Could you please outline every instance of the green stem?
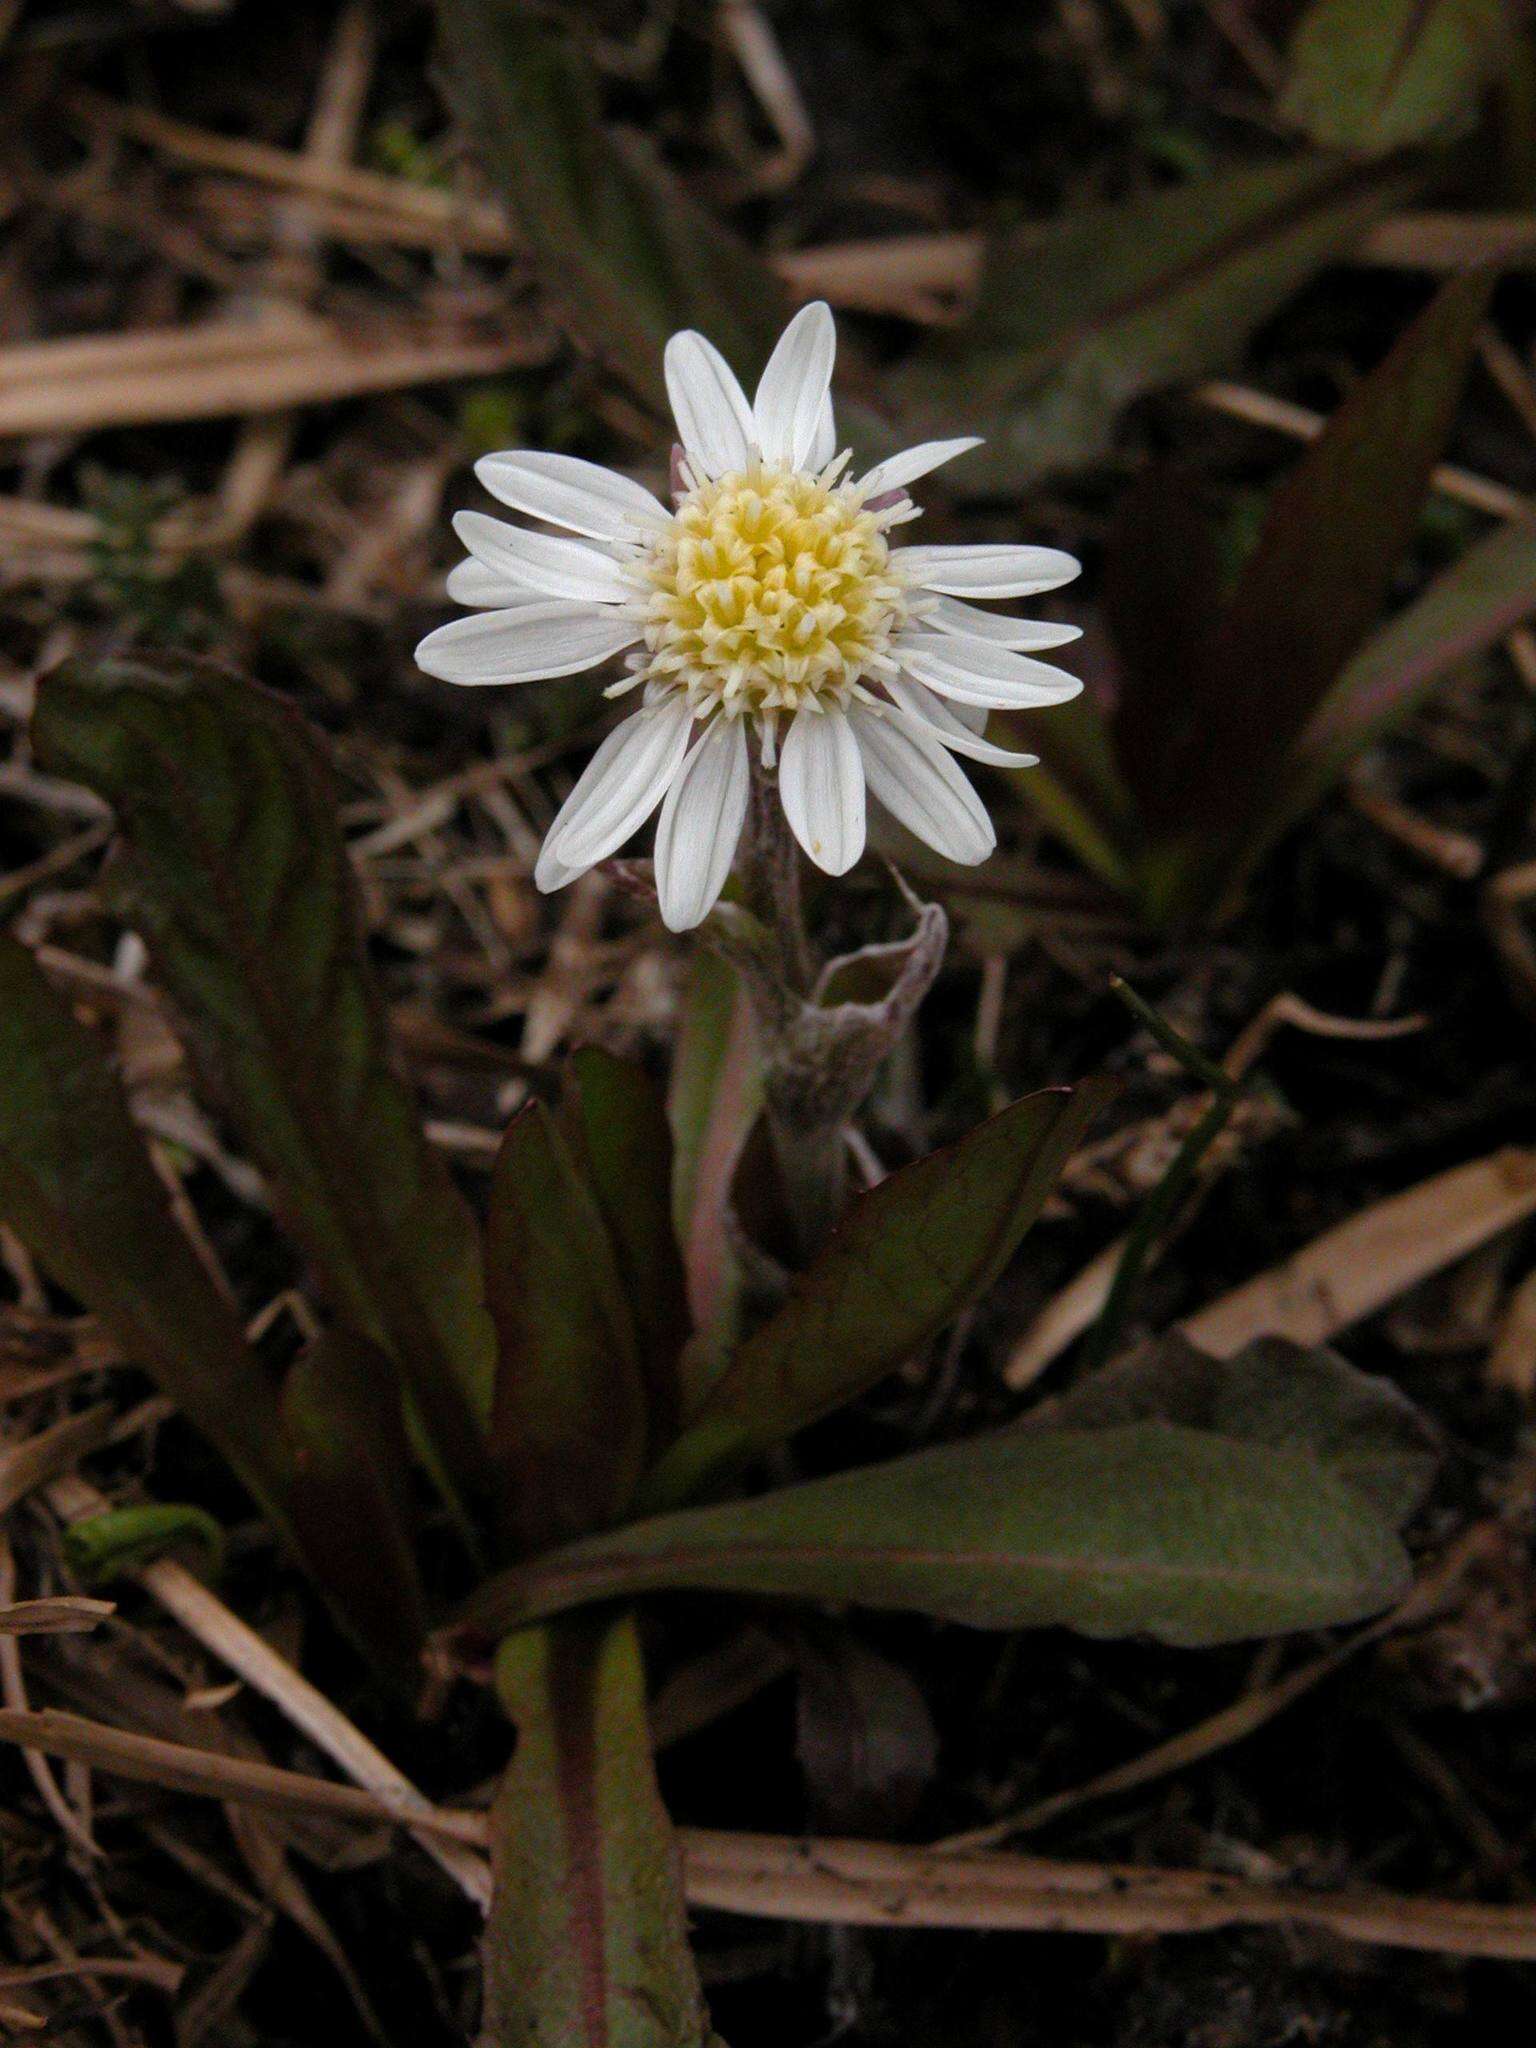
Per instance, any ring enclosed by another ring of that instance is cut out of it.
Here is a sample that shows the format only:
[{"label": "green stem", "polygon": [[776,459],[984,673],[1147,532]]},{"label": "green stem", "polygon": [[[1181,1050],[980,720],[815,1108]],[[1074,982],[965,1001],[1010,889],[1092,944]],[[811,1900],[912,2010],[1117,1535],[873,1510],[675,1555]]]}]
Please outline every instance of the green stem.
[{"label": "green stem", "polygon": [[814,958],[805,923],[801,884],[800,852],[787,823],[775,781],[754,759],[748,816],[737,864],[747,909],[768,934],[782,986],[798,998],[808,996],[814,976]]},{"label": "green stem", "polygon": [[750,809],[738,864],[746,907],[765,935],[766,973],[747,980],[765,1055],[765,1105],[768,1128],[799,1253],[806,1261],[815,1255],[840,1216],[847,1199],[847,1158],[841,1114],[832,1119],[817,1113],[801,1072],[805,1054],[795,1043],[794,1025],[803,1011],[814,980],[815,958],[805,925],[801,888],[800,854],[785,817],[776,784],[754,763]]},{"label": "green stem", "polygon": [[1111,991],[1129,1008],[1163,1048],[1212,1090],[1212,1103],[1188,1134],[1163,1178],[1144,1203],[1126,1241],[1103,1308],[1087,1339],[1084,1368],[1090,1372],[1105,1364],[1119,1346],[1132,1301],[1151,1257],[1195,1180],[1202,1161],[1227,1124],[1241,1092],[1241,1084],[1186,1039],[1119,976],[1111,978]]}]

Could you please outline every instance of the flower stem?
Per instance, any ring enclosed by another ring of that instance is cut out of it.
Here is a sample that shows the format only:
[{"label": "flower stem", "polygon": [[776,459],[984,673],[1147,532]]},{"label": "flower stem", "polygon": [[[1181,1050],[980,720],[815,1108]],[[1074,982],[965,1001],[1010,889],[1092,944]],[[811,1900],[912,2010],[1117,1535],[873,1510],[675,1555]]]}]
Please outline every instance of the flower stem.
[{"label": "flower stem", "polygon": [[[939,971],[946,947],[948,922],[938,905],[920,903],[896,877],[917,920],[912,937],[822,963],[807,935],[800,892],[800,857],[770,773],[754,765],[751,802],[737,860],[743,903],[720,905],[712,922],[712,940],[736,966],[747,989],[763,1049],[766,1121],[799,1262],[809,1263],[839,1219],[848,1199],[847,1126],[872,1089],[879,1070]],[[829,993],[849,969],[871,970],[887,980],[886,993],[875,1001],[834,1001]]]},{"label": "flower stem", "polygon": [[816,1100],[817,1091],[807,1086],[806,1059],[800,1028],[815,975],[815,956],[806,930],[801,887],[800,853],[789,828],[774,778],[754,761],[748,818],[738,864],[746,906],[765,934],[765,971],[749,976],[747,982],[765,1054],[765,1106],[768,1128],[798,1251],[804,1261],[814,1256],[838,1219],[847,1199],[847,1158],[842,1110]]},{"label": "flower stem", "polygon": [[753,760],[748,815],[737,865],[747,908],[768,934],[784,988],[802,998],[810,992],[813,976],[813,955],[804,920],[799,853],[770,773]]}]

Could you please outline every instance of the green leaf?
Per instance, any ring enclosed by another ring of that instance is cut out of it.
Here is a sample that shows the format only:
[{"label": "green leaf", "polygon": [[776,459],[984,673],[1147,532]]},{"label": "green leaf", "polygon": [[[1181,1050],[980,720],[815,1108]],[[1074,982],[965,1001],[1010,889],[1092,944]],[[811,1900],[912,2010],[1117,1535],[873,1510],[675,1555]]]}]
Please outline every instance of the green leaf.
[{"label": "green leaf", "polygon": [[648,1422],[636,1334],[618,1262],[596,1195],[545,1105],[533,1101],[515,1118],[503,1141],[493,1172],[486,1232],[488,1295],[500,1345],[491,1435],[502,1515],[510,1540],[520,1548],[535,1548],[610,1522],[630,1499],[646,1453]]},{"label": "green leaf", "polygon": [[1118,667],[1112,735],[1114,755],[1143,830],[1162,835],[1185,821],[1185,795],[1180,771],[1187,754],[1204,743],[1205,702],[1189,683],[1204,672],[1211,634],[1226,594],[1215,529],[1195,480],[1172,463],[1155,463],[1144,470],[1121,499],[1106,557],[1101,600]]},{"label": "green leaf", "polygon": [[1116,761],[1113,727],[1089,687],[1075,699],[1051,707],[1048,718],[995,712],[991,723],[998,739],[1007,734],[1021,746],[1039,754],[1039,766],[1015,772],[1013,781],[1051,830],[1101,880],[1121,893],[1132,894],[1136,885],[1136,866],[1144,833],[1137,806]]},{"label": "green leaf", "polygon": [[949,1621],[988,1629],[1064,1625],[1096,1637],[1143,1633],[1179,1645],[1204,1645],[1358,1619],[1399,1598],[1409,1578],[1408,1561],[1390,1526],[1360,1491],[1304,1452],[1144,1421],[1090,1432],[1016,1430],[929,1450],[896,1461],[746,1500],[659,1516],[551,1554],[490,1580],[460,1614],[469,1629],[499,1630],[590,1602],[678,1587],[913,1609]]},{"label": "green leaf", "polygon": [[423,1135],[412,1093],[392,1064],[378,996],[364,956],[361,918],[327,762],[315,734],[281,700],[215,664],[171,656],[66,665],[43,682],[34,726],[39,757],[55,772],[86,784],[113,804],[126,845],[119,876],[126,914],[144,935],[183,1017],[201,1070],[269,1175],[287,1222],[343,1319],[382,1346],[406,1384],[441,1481],[452,1490],[474,1480],[484,1458],[480,1417],[489,1408],[492,1344],[472,1219]]},{"label": "green leaf", "polygon": [[1389,1380],[1360,1371],[1328,1346],[1305,1347],[1282,1337],[1259,1338],[1229,1359],[1215,1359],[1175,1331],[1149,1343],[1120,1362],[1093,1374],[1062,1397],[1031,1412],[1028,1426],[1077,1430],[1114,1427],[1137,1421],[1158,1420],[1308,1453],[1367,1498],[1393,1526],[1402,1526],[1424,1503],[1441,1458],[1435,1432],[1422,1412]]},{"label": "green leaf", "polygon": [[1510,43],[1512,24],[1506,0],[1314,0],[1300,21],[1290,48],[1288,75],[1278,111],[1323,146],[1376,154],[1441,137],[1471,124],[1482,94]]},{"label": "green leaf", "polygon": [[1413,537],[1435,464],[1448,437],[1492,284],[1487,273],[1468,273],[1449,282],[1339,409],[1273,494],[1261,533],[1199,672],[1170,682],[1196,695],[1202,715],[1188,727],[1185,748],[1163,754],[1163,772],[1179,789],[1187,829],[1166,838],[1171,914],[1224,892],[1230,898],[1251,864],[1261,822],[1286,805],[1286,760],[1340,671],[1379,616],[1393,574]]},{"label": "green leaf", "polygon": [[0,1214],[58,1282],[95,1315],[127,1358],[144,1369],[224,1456],[279,1529],[291,1532],[288,1502],[294,1473],[282,1439],[277,1398],[237,1319],[170,1213],[169,1202],[99,1043],[54,991],[23,946],[0,934]]},{"label": "green leaf", "polygon": [[484,2048],[723,2048],[711,2029],[689,1948],[679,1848],[656,1786],[637,1633],[632,1616],[620,1614],[521,1633],[503,1644],[496,1663],[497,1690],[517,1733],[517,1748],[501,1782],[492,1816],[493,1902],[485,1940],[486,1996]]},{"label": "green leaf", "polygon": [[419,1686],[427,1614],[415,1550],[409,1446],[390,1363],[368,1339],[337,1326],[314,1343],[289,1371],[282,1393],[283,1422],[296,1467],[292,1509],[312,1563],[365,1652],[408,1693]]},{"label": "green leaf", "polygon": [[996,1279],[1049,1197],[1065,1160],[1110,1094],[1109,1083],[1088,1082],[1075,1091],[1053,1090],[1022,1099],[952,1145],[892,1174],[854,1203],[813,1265],[797,1277],[783,1306],[748,1338],[707,1394],[680,1441],[648,1481],[641,1498],[651,1507],[685,1497],[705,1482],[865,1392],[935,1336]]},{"label": "green leaf", "polygon": [[1285,821],[1310,804],[1338,779],[1355,757],[1406,719],[1438,683],[1499,642],[1511,629],[1536,612],[1536,521],[1507,524],[1479,541],[1361,647],[1329,690],[1301,737]]},{"label": "green leaf", "polygon": [[671,1439],[680,1417],[679,1357],[690,1328],[684,1274],[672,1223],[673,1146],[665,1105],[644,1069],[593,1046],[576,1052],[562,1103],[561,1130],[589,1185],[602,1216],[635,1333],[639,1363],[647,1397],[648,1441],[654,1446]]},{"label": "green leaf", "polygon": [[207,1577],[216,1580],[222,1572],[226,1548],[224,1531],[214,1517],[201,1508],[188,1504],[148,1504],[108,1511],[69,1525],[63,1536],[65,1557],[72,1571],[86,1584],[96,1585],[136,1571],[170,1553],[191,1548],[200,1552]]},{"label": "green leaf", "polygon": [[1355,243],[1375,218],[1410,189],[1413,175],[1396,166],[1352,167],[1319,156],[1227,171],[1125,202],[1082,208],[1047,227],[1001,236],[990,247],[977,307],[971,317],[937,336],[896,381],[896,392],[922,432],[983,431],[989,442],[966,459],[967,482],[975,490],[1013,491],[1051,473],[1093,461],[1108,447],[1119,410],[1143,393],[1209,373],[1236,355],[1246,337],[1316,273]]},{"label": "green leaf", "polygon": [[674,1138],[673,1222],[684,1260],[689,1307],[699,1337],[684,1356],[684,1410],[696,1405],[739,1335],[743,1279],[729,1224],[733,1181],[747,1141],[763,1107],[763,1064],[748,997],[734,969],[719,955],[701,948],[695,955],[683,1007],[667,1108]]},{"label": "green leaf", "polygon": [[785,320],[787,300],[777,279],[752,251],[697,205],[637,134],[610,130],[602,122],[595,76],[572,36],[517,0],[439,0],[439,20],[456,98],[490,175],[507,202],[548,288],[564,307],[573,332],[660,410],[666,404],[661,352],[672,331],[693,326],[706,332],[739,372],[760,368]]}]

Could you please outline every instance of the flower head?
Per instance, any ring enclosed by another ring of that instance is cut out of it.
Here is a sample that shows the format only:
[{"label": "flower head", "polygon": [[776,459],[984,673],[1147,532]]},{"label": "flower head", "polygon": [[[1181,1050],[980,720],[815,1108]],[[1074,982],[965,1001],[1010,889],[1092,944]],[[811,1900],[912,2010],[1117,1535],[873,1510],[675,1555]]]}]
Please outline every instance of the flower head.
[{"label": "flower head", "polygon": [[559,532],[553,534],[464,511],[454,524],[470,555],[449,577],[449,595],[475,610],[425,638],[416,655],[426,673],[461,684],[514,683],[573,674],[623,654],[627,672],[607,694],[640,693],[640,706],[606,737],[553,822],[535,871],[539,887],[554,890],[615,852],[661,806],[654,853],[661,912],[672,929],[688,929],[707,916],[728,877],[747,809],[752,749],[776,779],[787,822],[809,857],[830,874],[844,873],[864,850],[866,790],[918,837],[952,860],[974,865],[996,845],[990,818],[954,756],[1014,767],[1035,761],[982,737],[989,709],[1049,706],[1077,694],[1078,681],[1034,656],[1077,637],[1077,628],[980,610],[974,601],[1028,597],[1070,581],[1079,564],[1058,549],[1001,543],[925,547],[894,544],[892,532],[919,515],[906,487],[978,442],[965,438],[914,446],[853,480],[836,444],[830,389],[836,335],[827,306],[804,307],[781,336],[750,404],[724,358],[698,333],[675,334],[666,350],[666,380],[680,435],[671,510],[631,479],[570,456],[520,451],[484,457],[476,472],[493,497]]}]

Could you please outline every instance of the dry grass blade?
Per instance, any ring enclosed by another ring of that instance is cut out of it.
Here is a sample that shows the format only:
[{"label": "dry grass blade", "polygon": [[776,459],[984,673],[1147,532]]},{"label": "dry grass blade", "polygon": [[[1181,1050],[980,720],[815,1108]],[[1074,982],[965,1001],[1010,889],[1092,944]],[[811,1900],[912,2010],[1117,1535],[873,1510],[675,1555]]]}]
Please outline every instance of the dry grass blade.
[{"label": "dry grass blade", "polygon": [[[825,244],[788,252],[774,258],[775,266],[797,296],[823,296],[836,306],[928,322],[948,317],[947,308],[970,297],[979,283],[985,252],[984,238],[978,234],[946,232]],[[1510,264],[1529,260],[1536,251],[1536,214],[1464,214],[1440,212],[1398,214],[1374,226],[1354,254],[1363,265],[1451,273],[1479,260]]]},{"label": "dry grass blade", "polygon": [[1268,1685],[1256,1687],[1225,1707],[1118,1766],[1046,1798],[1017,1813],[943,1841],[937,1846],[949,1853],[972,1852],[997,1845],[1015,1835],[1039,1829],[1086,1804],[1132,1790],[1194,1765],[1255,1733],[1365,1649],[1391,1635],[1422,1624],[1446,1608],[1457,1583],[1500,1542],[1497,1524],[1476,1524],[1388,1615]]},{"label": "dry grass blade", "polygon": [[[1009,1355],[1003,1374],[1005,1385],[1016,1391],[1033,1383],[1093,1322],[1104,1307],[1128,1242],[1123,1235],[1108,1245],[1047,1302]],[[1366,1020],[1338,1017],[1319,1010],[1288,990],[1272,998],[1233,1041],[1221,1065],[1234,1080],[1248,1073],[1281,1026],[1292,1026],[1314,1036],[1358,1042],[1387,1042],[1423,1029],[1426,1019],[1419,1015],[1387,1020]],[[1208,1182],[1232,1157],[1217,1150],[1204,1164],[1201,1180]]]},{"label": "dry grass blade", "polygon": [[73,108],[85,124],[129,137],[183,163],[353,207],[361,215],[417,223],[468,252],[505,255],[515,244],[502,209],[490,202],[472,200],[428,186],[319,157],[218,134],[141,108],[121,104],[84,90],[73,97]]},{"label": "dry grass blade", "polygon": [[[113,1727],[63,1710],[0,1711],[0,1740],[53,1758],[82,1762],[112,1775],[273,1812],[316,1815],[369,1824],[400,1819],[375,1793],[244,1758],[201,1749]],[[481,1846],[487,1837],[484,1816],[425,1806],[413,1823],[447,1841]]]},{"label": "dry grass blade", "polygon": [[[315,226],[346,241],[391,242],[404,247],[453,247],[472,254],[508,254],[518,245],[511,225],[497,203],[214,132],[82,91],[71,102],[84,125],[133,139],[178,162],[255,184],[301,192],[313,200]],[[981,234],[944,232],[827,244],[774,254],[772,264],[799,297],[825,296],[835,305],[927,322],[946,317],[946,305],[975,291],[986,247]],[[1536,254],[1536,214],[1435,212],[1399,214],[1375,225],[1355,254],[1361,263],[1414,270],[1453,271],[1476,261],[1517,263]]]},{"label": "dry grass blade", "polygon": [[145,1956],[119,1957],[81,1957],[65,1961],[0,1970],[0,1989],[72,1978],[112,1978],[144,1983],[171,1995],[178,1990],[185,1974],[182,1966],[157,1958]]},{"label": "dry grass blade", "polygon": [[1285,1262],[1258,1275],[1183,1322],[1180,1327],[1193,1342],[1218,1357],[1230,1357],[1257,1336],[1279,1335],[1304,1344],[1323,1343],[1423,1280],[1536,1213],[1536,1152],[1510,1147],[1448,1171],[1374,1205],[1320,1236]]},{"label": "dry grass blade", "polygon": [[112,1436],[116,1420],[115,1410],[104,1402],[77,1414],[69,1415],[29,1438],[0,1445],[0,1515],[8,1512],[30,1493],[58,1478],[80,1458],[105,1445]]},{"label": "dry grass blade", "polygon": [[[1536,1908],[1470,1904],[1363,1890],[1336,1894],[1244,1881],[1198,1870],[1062,1862],[1011,1855],[963,1855],[871,1842],[778,1837],[691,1829],[680,1833],[690,1904],[756,1917],[827,1924],[1156,1935],[1193,1934],[1236,1925],[1307,1925],[1346,1939],[1431,1953],[1536,1960]],[[0,1736],[60,1756],[88,1756],[98,1768],[221,1799],[372,1822],[385,1815],[376,1797],[312,1778],[133,1735],[65,1713],[0,1716]],[[486,1817],[432,1810],[430,1825],[460,1843],[485,1838]]]},{"label": "dry grass blade", "polygon": [[1127,1248],[1128,1238],[1124,1233],[1110,1242],[1046,1303],[1010,1353],[1003,1370],[1004,1383],[1014,1392],[1029,1386],[1094,1323],[1103,1310]]},{"label": "dry grass blade", "polygon": [[0,436],[78,433],[116,426],[268,412],[430,382],[499,372],[537,359],[544,350],[520,334],[491,334],[464,324],[400,320],[345,327],[294,308],[250,323],[219,321],[200,326],[17,344],[0,352]]},{"label": "dry grass blade", "polygon": [[[136,1575],[138,1582],[204,1646],[277,1707],[287,1720],[378,1801],[382,1811],[413,1834],[483,1912],[490,1908],[490,1867],[482,1854],[463,1844],[445,1839],[432,1822],[437,1811],[342,1712],[185,1568],[169,1559],[151,1564]],[[109,1504],[97,1490],[73,1476],[57,1481],[49,1492],[50,1505],[68,1522],[102,1512]]]},{"label": "dry grass blade", "polygon": [[1376,225],[1359,254],[1364,261],[1385,267],[1449,272],[1482,262],[1508,266],[1526,262],[1536,250],[1536,215],[1515,212],[1461,213],[1446,210],[1398,215]]},{"label": "dry grass blade", "polygon": [[[1201,385],[1193,395],[1205,406],[1254,425],[1269,428],[1300,440],[1314,440],[1327,424],[1323,414],[1240,384],[1218,380]],[[1533,501],[1499,482],[1444,462],[1436,467],[1432,477],[1433,489],[1448,499],[1496,517],[1517,520],[1530,516]]]},{"label": "dry grass blade", "polygon": [[816,246],[785,253],[775,259],[777,268],[797,297],[824,297],[841,308],[902,316],[931,324],[948,316],[949,310],[973,294],[979,282],[983,256],[982,237],[970,233],[945,233],[890,237]]},{"label": "dry grass blade", "polygon": [[794,182],[816,151],[816,134],[793,72],[786,60],[773,28],[762,9],[750,0],[719,0],[720,30],[758,101],[776,131],[780,148],[759,168],[753,181],[756,189],[778,191]]},{"label": "dry grass blade", "polygon": [[116,1611],[114,1602],[80,1596],[60,1596],[15,1602],[0,1607],[0,1635],[50,1635],[88,1632]]},{"label": "dry grass blade", "polygon": [[1504,1309],[1487,1367],[1487,1378],[1490,1385],[1509,1389],[1528,1404],[1536,1394],[1536,1274],[1528,1274],[1514,1289]]},{"label": "dry grass blade", "polygon": [[[59,1785],[46,1759],[41,1754],[28,1752],[25,1757],[26,1768],[39,1797],[60,1830],[88,1865],[100,1853],[91,1833],[88,1819],[78,1812]],[[26,1713],[30,1707],[18,1641],[15,1637],[0,1630],[0,1697],[6,1710]],[[10,1541],[0,1528],[0,1602],[9,1607],[14,1601],[17,1577]]]},{"label": "dry grass blade", "polygon": [[1190,1935],[1239,1926],[1309,1926],[1347,1940],[1436,1954],[1536,1960],[1536,1908],[1480,1905],[1362,1890],[1335,1894],[1230,1878],[1197,1870],[1156,1871],[1136,1866],[1063,1863],[1009,1855],[957,1856],[858,1841],[802,1840],[692,1830],[682,1834],[687,1890],[692,1905],[754,1916],[825,1924],[1085,1933],[1122,1936]]}]

